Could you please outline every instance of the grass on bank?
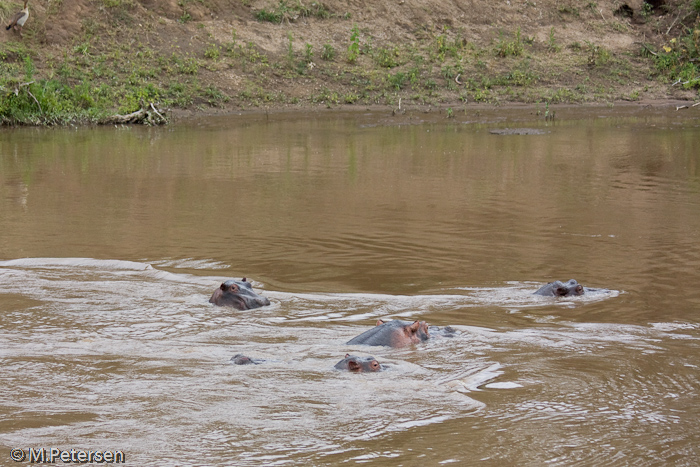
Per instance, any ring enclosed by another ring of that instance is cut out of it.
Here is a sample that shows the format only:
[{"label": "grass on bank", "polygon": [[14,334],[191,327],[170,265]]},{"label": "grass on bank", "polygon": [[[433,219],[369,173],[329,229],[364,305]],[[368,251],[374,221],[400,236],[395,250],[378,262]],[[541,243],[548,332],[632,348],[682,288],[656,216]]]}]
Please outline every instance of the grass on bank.
[{"label": "grass on bank", "polygon": [[[33,49],[33,41],[4,42],[0,47],[0,124],[45,124],[98,121],[108,115],[131,113],[151,101],[167,107],[219,106],[231,101],[242,107],[276,104],[381,104],[395,106],[399,103],[424,105],[458,102],[496,103],[507,101],[556,103],[592,100],[639,99],[647,87],[632,89],[626,96],[618,94],[614,85],[624,85],[649,72],[638,70],[640,57],[613,56],[604,46],[590,42],[561,44],[553,26],[546,41],[539,42],[519,29],[498,32],[490,43],[478,44],[466,40],[463,31],[446,28],[426,28],[415,42],[396,44],[381,42],[358,24],[348,24],[345,44],[298,42],[290,29],[283,50],[270,54],[252,42],[240,42],[234,29],[228,41],[216,40],[201,23],[195,27],[202,32],[201,47],[181,50],[176,46],[157,49],[136,34],[129,43],[116,41],[114,33],[97,34],[106,27],[93,18],[85,21],[82,34],[60,54],[46,55]],[[699,87],[698,54],[700,35],[697,24],[653,54],[648,53],[662,79],[690,88]],[[236,75],[238,82],[228,93],[213,84],[221,73]],[[288,85],[300,80],[313,83],[309,95],[291,94]],[[131,0],[103,0],[105,6],[129,14]],[[285,14],[303,3],[280,1],[275,11],[284,10]],[[570,84],[561,87],[562,78]]]}]

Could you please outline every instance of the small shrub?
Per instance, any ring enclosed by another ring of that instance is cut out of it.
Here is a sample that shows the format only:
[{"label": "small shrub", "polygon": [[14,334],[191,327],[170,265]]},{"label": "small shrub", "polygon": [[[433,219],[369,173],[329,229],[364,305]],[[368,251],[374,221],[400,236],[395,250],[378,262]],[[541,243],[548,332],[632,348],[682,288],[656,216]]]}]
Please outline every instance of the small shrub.
[{"label": "small shrub", "polygon": [[555,53],[560,51],[560,47],[556,44],[556,42],[554,34],[554,27],[551,27],[550,29],[548,41],[548,48],[550,52],[555,52]]},{"label": "small shrub", "polygon": [[265,22],[270,22],[279,24],[284,20],[293,21],[299,17],[313,17],[321,19],[326,19],[335,16],[324,4],[314,1],[308,6],[304,5],[300,0],[294,5],[289,5],[286,0],[280,0],[277,6],[269,10],[264,8],[255,12],[254,16],[258,21]]},{"label": "small shrub", "polygon": [[392,49],[382,48],[377,49],[373,55],[374,61],[380,66],[386,68],[391,68],[395,67],[399,65],[398,58],[399,53],[397,46]]},{"label": "small shrub", "polygon": [[205,57],[212,60],[216,60],[219,59],[220,55],[221,48],[215,44],[211,44],[205,51],[204,53]]},{"label": "small shrub", "polygon": [[353,93],[347,93],[343,98],[344,102],[348,104],[353,104],[359,100],[359,96],[357,94]]},{"label": "small shrub", "polygon": [[397,90],[402,89],[405,85],[409,78],[405,73],[401,72],[397,72],[394,74],[388,74],[387,81],[389,85]]},{"label": "small shrub", "polygon": [[321,55],[322,60],[331,61],[335,58],[336,52],[335,48],[329,43],[327,43],[323,45],[323,49]]},{"label": "small shrub", "polygon": [[277,24],[281,24],[283,17],[283,13],[279,11],[269,11],[263,8],[263,9],[256,12],[254,14],[255,19],[261,22],[269,22]]},{"label": "small shrub", "polygon": [[611,55],[609,51],[603,47],[594,44],[588,41],[585,41],[589,49],[589,55],[588,62],[589,66],[598,66],[606,64],[611,58]]},{"label": "small shrub", "polygon": [[304,59],[306,63],[308,63],[312,62],[313,56],[313,45],[307,43],[305,44]]},{"label": "small shrub", "polygon": [[496,54],[501,57],[516,56],[520,56],[523,52],[523,45],[521,39],[521,31],[519,27],[516,32],[514,40],[510,41],[505,40],[501,37],[496,47]]}]

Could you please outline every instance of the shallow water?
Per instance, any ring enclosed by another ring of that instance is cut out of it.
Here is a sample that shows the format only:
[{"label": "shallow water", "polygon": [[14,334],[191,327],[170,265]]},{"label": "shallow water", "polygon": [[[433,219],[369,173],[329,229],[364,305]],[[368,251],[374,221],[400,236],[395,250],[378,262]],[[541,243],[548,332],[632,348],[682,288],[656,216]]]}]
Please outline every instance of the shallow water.
[{"label": "shallow water", "polygon": [[[10,448],[123,450],[129,465],[324,465],[364,463],[395,466],[447,463],[494,465],[697,465],[700,427],[700,318],[700,120],[693,109],[558,109],[555,123],[544,123],[531,110],[489,110],[448,120],[432,114],[394,118],[374,113],[238,116],[203,119],[164,128],[20,129],[0,131],[0,444],[0,465],[8,464]],[[381,318],[419,319],[459,330],[459,335],[401,349],[345,345]],[[222,280],[246,276],[273,305],[248,312],[211,306],[207,299]],[[608,291],[560,300],[531,295],[544,282],[571,279]],[[348,374],[332,368],[347,353],[375,356],[387,369],[375,374]],[[261,365],[233,366],[228,360],[238,352],[266,361]],[[509,128],[531,128],[535,134],[491,134]]]}]

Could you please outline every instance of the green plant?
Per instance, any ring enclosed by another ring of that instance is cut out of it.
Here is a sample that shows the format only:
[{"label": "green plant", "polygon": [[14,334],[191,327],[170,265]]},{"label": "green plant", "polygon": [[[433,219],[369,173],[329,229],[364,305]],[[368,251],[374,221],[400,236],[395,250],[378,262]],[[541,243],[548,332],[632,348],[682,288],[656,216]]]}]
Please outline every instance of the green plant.
[{"label": "green plant", "polygon": [[278,4],[273,8],[269,10],[264,8],[255,12],[254,16],[258,21],[265,22],[270,22],[279,24],[284,20],[293,21],[300,17],[313,17],[321,19],[326,19],[335,16],[324,4],[316,1],[311,2],[310,6],[305,5],[299,0],[293,5],[289,5],[286,0],[280,0]]},{"label": "green plant", "polygon": [[228,96],[227,96],[217,88],[213,86],[209,86],[204,90],[204,94],[208,99],[208,103],[213,106],[221,103],[228,102],[229,100]]},{"label": "green plant", "polygon": [[448,49],[447,44],[447,39],[445,35],[441,34],[435,38],[437,53],[437,57],[440,62],[445,61],[445,55]]},{"label": "green plant", "polygon": [[304,59],[306,63],[308,63],[312,62],[313,56],[313,45],[306,43],[305,46],[304,55]]},{"label": "green plant", "polygon": [[78,44],[73,47],[73,51],[78,54],[85,55],[89,55],[89,51],[90,45],[87,41],[82,43]]},{"label": "green plant", "polygon": [[207,48],[204,53],[205,57],[212,60],[216,60],[219,59],[220,55],[221,47],[216,45],[217,44],[210,44]]},{"label": "green plant", "polygon": [[549,32],[548,45],[548,50],[551,52],[555,52],[555,53],[560,51],[560,47],[556,44],[555,36],[554,35],[554,27],[551,27]]},{"label": "green plant", "polygon": [[377,49],[373,54],[373,58],[376,63],[380,66],[386,68],[392,68],[399,65],[398,59],[399,53],[397,46],[392,49],[382,48]]},{"label": "green plant", "polygon": [[287,59],[291,64],[294,60],[293,39],[294,41],[293,36],[291,32],[288,32],[288,42]]},{"label": "green plant", "polygon": [[36,70],[35,64],[29,55],[28,55],[24,57],[25,73],[25,78],[28,82],[32,80]]},{"label": "green plant", "polygon": [[589,66],[599,66],[607,63],[611,59],[611,55],[609,51],[603,47],[596,45],[589,41],[585,41],[589,50],[589,54],[588,61]]},{"label": "green plant", "polygon": [[110,8],[126,7],[130,7],[134,6],[133,0],[102,0],[102,3],[105,7]]},{"label": "green plant", "polygon": [[519,70],[514,70],[504,75],[500,80],[499,84],[506,85],[525,86],[530,85],[534,81],[538,81],[538,76],[529,70],[525,71]]},{"label": "green plant", "polygon": [[348,104],[353,104],[359,100],[359,96],[357,94],[353,93],[347,93],[343,98],[344,102]]},{"label": "green plant", "polygon": [[515,34],[514,40],[510,41],[503,39],[502,34],[499,38],[496,48],[496,54],[501,57],[516,56],[520,56],[523,52],[523,45],[521,39],[521,30],[522,29],[518,28]]},{"label": "green plant", "polygon": [[323,49],[321,55],[322,60],[331,61],[335,58],[336,53],[335,48],[329,43],[327,43],[323,45]]},{"label": "green plant", "polygon": [[193,75],[197,74],[199,67],[199,63],[194,58],[188,57],[183,58],[173,53],[171,57],[171,63],[173,63],[178,73],[189,74]]},{"label": "green plant", "polygon": [[264,8],[258,11],[254,14],[255,19],[261,22],[271,22],[276,24],[280,24],[284,16],[283,12],[275,10],[268,11],[268,10]]},{"label": "green plant", "polygon": [[544,117],[546,121],[553,120],[555,119],[555,111],[551,111],[550,113],[549,105],[549,101],[548,100],[545,104],[545,112]]},{"label": "green plant", "polygon": [[389,85],[397,90],[401,89],[405,86],[407,81],[409,80],[409,76],[405,73],[401,72],[395,72],[397,73],[387,75],[387,81]]},{"label": "green plant", "polygon": [[360,33],[357,24],[354,24],[351,30],[350,44],[349,44],[347,52],[347,58],[348,62],[353,63],[356,61],[359,56],[360,52],[360,46],[359,37]]}]

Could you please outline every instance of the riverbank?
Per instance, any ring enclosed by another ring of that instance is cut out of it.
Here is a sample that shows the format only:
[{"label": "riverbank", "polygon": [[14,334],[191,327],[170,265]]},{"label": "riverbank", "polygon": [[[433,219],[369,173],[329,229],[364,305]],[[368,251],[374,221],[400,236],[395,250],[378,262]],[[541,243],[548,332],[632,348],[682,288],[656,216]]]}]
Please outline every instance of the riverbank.
[{"label": "riverbank", "polygon": [[[401,0],[379,4],[363,0],[314,2],[271,0],[77,0],[70,3],[54,1],[30,4],[31,16],[21,34],[4,30],[0,42],[0,120],[5,124],[97,123],[149,108],[173,117],[254,111],[259,112],[377,106],[394,112],[439,110],[448,116],[474,105],[500,106],[524,103],[541,107],[544,115],[552,105],[592,103],[614,106],[622,102],[691,101],[699,99],[700,2],[673,1],[648,3],[634,1],[599,4],[588,1],[510,1],[497,4],[481,0],[463,6],[445,1],[432,2],[429,10],[418,0]],[[17,2],[0,4],[0,18],[5,24],[13,11],[22,8]]]}]

